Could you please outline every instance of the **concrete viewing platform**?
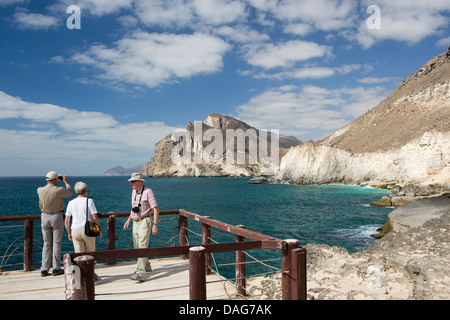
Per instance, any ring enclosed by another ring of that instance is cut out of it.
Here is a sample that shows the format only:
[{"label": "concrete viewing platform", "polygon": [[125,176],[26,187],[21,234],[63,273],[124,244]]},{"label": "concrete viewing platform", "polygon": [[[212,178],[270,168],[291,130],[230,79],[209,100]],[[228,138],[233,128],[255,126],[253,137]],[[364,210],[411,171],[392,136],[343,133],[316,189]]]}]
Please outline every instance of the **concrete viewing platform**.
[{"label": "concrete viewing platform", "polygon": [[[144,282],[131,281],[130,276],[135,270],[136,261],[119,262],[112,266],[100,263],[95,266],[95,271],[100,278],[95,283],[95,300],[189,300],[189,261],[176,258],[166,258],[162,259],[150,259],[153,271],[149,280]],[[41,277],[39,269],[31,272],[15,271],[7,271],[0,275],[0,300],[66,300],[64,275]],[[207,288],[207,299],[212,300],[230,299],[235,297],[235,286],[222,277],[214,273],[206,276]]]}]

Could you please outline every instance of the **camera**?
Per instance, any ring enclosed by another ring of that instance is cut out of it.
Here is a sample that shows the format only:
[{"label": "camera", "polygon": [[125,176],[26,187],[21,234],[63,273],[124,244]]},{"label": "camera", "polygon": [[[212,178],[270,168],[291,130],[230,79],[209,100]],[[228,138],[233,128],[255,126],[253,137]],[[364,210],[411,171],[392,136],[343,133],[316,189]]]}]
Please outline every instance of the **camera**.
[{"label": "camera", "polygon": [[59,180],[63,180],[63,176],[59,176],[58,178]]},{"label": "camera", "polygon": [[133,207],[132,210],[133,213],[140,213],[140,209],[141,205],[140,203],[137,207]]}]

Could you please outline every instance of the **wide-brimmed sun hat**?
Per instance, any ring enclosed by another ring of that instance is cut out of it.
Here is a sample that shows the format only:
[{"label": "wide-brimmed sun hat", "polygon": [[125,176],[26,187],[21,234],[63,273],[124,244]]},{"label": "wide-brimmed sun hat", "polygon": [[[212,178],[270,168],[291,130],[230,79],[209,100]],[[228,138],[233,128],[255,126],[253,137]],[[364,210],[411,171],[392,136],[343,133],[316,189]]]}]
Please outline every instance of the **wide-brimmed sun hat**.
[{"label": "wide-brimmed sun hat", "polygon": [[143,175],[139,173],[134,173],[130,176],[132,177],[127,181],[146,181],[143,179]]}]

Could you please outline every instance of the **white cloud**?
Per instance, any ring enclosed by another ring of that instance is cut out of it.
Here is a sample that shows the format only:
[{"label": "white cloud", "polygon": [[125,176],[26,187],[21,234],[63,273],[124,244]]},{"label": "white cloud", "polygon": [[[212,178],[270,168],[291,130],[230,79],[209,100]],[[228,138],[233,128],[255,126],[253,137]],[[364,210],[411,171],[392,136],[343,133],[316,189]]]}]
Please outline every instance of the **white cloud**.
[{"label": "white cloud", "polygon": [[264,72],[253,72],[249,70],[245,71],[241,71],[240,74],[244,76],[251,76],[257,79],[263,79],[261,78],[281,80],[288,79],[297,79],[301,80],[310,79],[320,79],[330,77],[336,74],[340,74],[344,75],[356,70],[359,70],[364,67],[360,64],[352,64],[350,65],[342,65],[338,67],[329,67],[311,66],[307,66],[300,68],[292,68],[284,71],[272,73]]},{"label": "white cloud", "polygon": [[55,17],[38,13],[31,13],[27,10],[18,8],[13,16],[13,20],[16,26],[21,29],[33,29],[35,30],[42,29],[46,30],[58,26],[59,20]]},{"label": "white cloud", "polygon": [[271,11],[276,8],[276,7],[278,0],[247,0],[247,2],[251,4],[251,5],[259,10],[266,11]]},{"label": "white cloud", "polygon": [[[365,19],[362,21],[354,37],[365,49],[369,48],[375,43],[380,41],[389,40],[403,41],[411,44],[415,44],[428,37],[439,34],[443,29],[448,27],[450,21],[449,17],[444,15],[444,12],[450,12],[450,2],[445,0],[427,1],[423,0],[415,1],[408,1],[404,0],[400,1],[381,0],[376,3],[380,8],[380,29],[368,29]],[[367,7],[374,2],[370,0],[364,0],[361,5]]]},{"label": "white cloud", "polygon": [[190,1],[176,0],[154,0],[150,1],[146,0],[136,0],[134,4],[135,8],[135,13],[142,22],[148,26],[160,25],[166,27],[181,27],[189,25],[194,18],[192,6]]},{"label": "white cloud", "polygon": [[316,86],[306,86],[299,88],[292,86],[283,86],[283,87],[271,89],[250,99],[247,103],[236,108],[237,117],[258,128],[279,129],[281,134],[295,135],[301,139],[315,139],[322,138],[340,128],[377,105],[386,95],[385,89],[380,87],[366,89],[361,87],[336,89],[328,89]]},{"label": "white cloud", "polygon": [[64,58],[61,56],[54,56],[49,59],[49,63],[61,64],[65,62]]},{"label": "white cloud", "polygon": [[243,72],[242,75],[252,75],[256,79],[274,79],[278,80],[291,79],[298,79],[302,80],[307,79],[319,79],[328,77],[333,76],[336,72],[334,68],[324,67],[303,67],[305,68],[291,69],[288,71],[283,71],[274,73],[270,73],[264,72],[252,74],[249,70],[247,73]]},{"label": "white cloud", "polygon": [[273,11],[276,16],[281,20],[291,22],[296,22],[300,21],[308,24],[318,29],[326,31],[339,30],[350,26],[353,22],[357,9],[357,2],[353,0],[342,0],[338,1],[334,0],[281,0]]},{"label": "white cloud", "polygon": [[314,58],[329,56],[331,55],[331,47],[322,45],[312,42],[297,40],[293,40],[291,41],[283,42],[278,44],[268,43],[253,45],[249,45],[245,54],[245,58],[249,64],[267,69],[271,69],[279,67],[292,67],[296,62],[308,60]]},{"label": "white cloud", "polygon": [[[441,30],[449,21],[442,13],[449,10],[448,1],[436,0],[429,4],[425,1],[380,1],[382,24],[381,30],[368,30],[366,22],[369,15],[365,9],[373,3],[368,0],[280,0],[104,0],[79,0],[74,3],[82,6],[92,14],[101,15],[122,11],[123,15],[117,20],[133,29],[122,39],[112,44],[97,44],[71,57],[74,62],[91,67],[95,72],[93,77],[89,74],[79,82],[99,84],[99,79],[106,86],[124,91],[124,84],[139,85],[137,89],[157,87],[194,76],[218,72],[223,68],[223,56],[231,50],[256,70],[245,71],[257,78],[288,79],[321,79],[337,74],[346,74],[351,66],[336,68],[313,66],[298,67],[298,63],[313,59],[334,57],[331,46],[311,41],[270,39],[273,34],[282,30],[288,39],[292,39],[293,35],[303,37],[319,30],[327,31],[326,39],[344,37],[348,40],[359,42],[365,49],[377,42],[389,39],[414,43]],[[143,24],[148,28],[161,27],[168,33],[148,33],[135,28]],[[276,74],[257,73],[258,68],[271,71],[280,68]],[[52,62],[63,62],[60,58],[54,57]],[[187,30],[196,33],[190,34],[178,34]],[[258,28],[261,23],[270,27]],[[58,0],[67,4],[72,0]],[[445,38],[438,43],[444,43]]]},{"label": "white cloud", "polygon": [[295,35],[305,36],[308,34],[312,33],[314,30],[314,29],[311,25],[304,23],[296,23],[292,24],[287,24],[284,28],[284,32],[288,33],[297,34]]},{"label": "white cloud", "polygon": [[59,0],[59,4],[54,5],[54,10],[61,10],[62,8],[66,8],[71,5],[76,5],[80,7],[82,14],[87,13],[96,16],[101,16],[116,13],[123,9],[131,9],[134,0]]},{"label": "white cloud", "polygon": [[334,75],[335,72],[333,68],[323,67],[306,67],[308,68],[303,68],[295,70],[286,74],[286,77],[300,79],[315,79],[328,77]]},{"label": "white cloud", "polygon": [[94,45],[86,51],[72,56],[74,62],[91,66],[100,71],[98,77],[104,79],[115,82],[122,82],[144,86],[151,88],[159,85],[202,74],[208,74],[220,71],[223,65],[223,56],[230,47],[226,42],[217,37],[200,33],[188,34],[163,34],[140,32],[135,32],[130,37],[119,40],[110,48],[104,45]]},{"label": "white cloud", "polygon": [[258,43],[271,40],[267,34],[261,33],[257,31],[252,29],[246,25],[237,25],[235,26],[223,26],[213,29],[212,32],[223,37],[235,42],[242,43]]},{"label": "white cloud", "polygon": [[193,7],[196,13],[203,23],[214,25],[218,25],[223,24],[234,22],[241,19],[245,17],[245,5],[241,1],[227,0],[193,0]]},{"label": "white cloud", "polygon": [[146,0],[136,0],[134,4],[136,14],[142,22],[148,26],[153,26],[158,25],[164,27],[186,27],[197,30],[197,26],[211,25],[216,26],[235,22],[243,19],[246,15],[246,8],[244,2],[237,0],[154,0],[150,1]]},{"label": "white cloud", "polygon": [[370,84],[376,84],[390,81],[393,79],[390,77],[385,77],[381,78],[373,77],[366,77],[364,78],[356,80],[361,83]]},{"label": "white cloud", "polygon": [[[450,10],[450,2],[446,0],[420,0],[416,1],[406,0],[393,1],[389,0],[380,0],[375,2],[371,0],[364,0],[360,1],[352,0],[283,0],[277,1],[273,0],[246,0],[249,4],[264,14],[265,19],[269,16],[281,22],[284,32],[305,36],[317,30],[336,33],[336,35],[343,36],[352,41],[357,41],[366,49],[378,42],[386,40],[404,41],[410,44],[415,44],[430,36],[444,36],[450,21],[448,14]],[[368,29],[367,21],[371,14],[367,13],[366,9],[372,5],[377,5],[381,11],[381,29]],[[444,40],[437,45],[443,45]]]},{"label": "white cloud", "polygon": [[[18,122],[14,129],[0,129],[0,143],[2,150],[0,157],[0,163],[13,159],[15,167],[25,166],[32,161],[35,168],[44,170],[51,164],[59,164],[65,171],[84,175],[89,174],[101,174],[111,166],[121,164],[130,166],[145,163],[152,155],[155,143],[171,132],[176,129],[158,121],[131,123],[124,124],[119,122],[111,115],[99,112],[85,112],[49,104],[38,104],[24,101],[0,91],[0,120],[14,121]],[[1,176],[9,173],[0,172]]]},{"label": "white cloud", "polygon": [[117,21],[125,28],[127,28],[132,29],[137,27],[138,23],[138,19],[132,16],[128,15],[124,15],[117,18]]},{"label": "white cloud", "polygon": [[450,37],[445,37],[447,38],[443,38],[437,41],[436,44],[437,47],[443,47],[448,48],[450,45]]},{"label": "white cloud", "polygon": [[26,0],[0,0],[0,7],[3,6],[14,5],[21,4]]}]

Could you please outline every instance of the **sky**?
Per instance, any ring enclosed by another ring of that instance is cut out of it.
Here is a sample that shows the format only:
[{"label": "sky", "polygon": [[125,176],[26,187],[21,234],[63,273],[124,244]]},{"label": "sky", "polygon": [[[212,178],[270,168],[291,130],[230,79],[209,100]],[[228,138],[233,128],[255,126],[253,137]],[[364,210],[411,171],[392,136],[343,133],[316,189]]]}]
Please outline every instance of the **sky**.
[{"label": "sky", "polygon": [[279,130],[280,134],[294,136],[303,141],[323,139],[374,107],[394,90],[402,80],[417,70],[432,58],[446,51],[450,43],[450,1],[446,0],[362,0],[68,0],[0,0],[0,176],[44,176],[49,171],[75,176],[98,175],[117,165],[128,167],[145,164],[153,156],[155,143],[190,122],[202,121],[210,114],[215,112],[234,117],[260,129]]}]

